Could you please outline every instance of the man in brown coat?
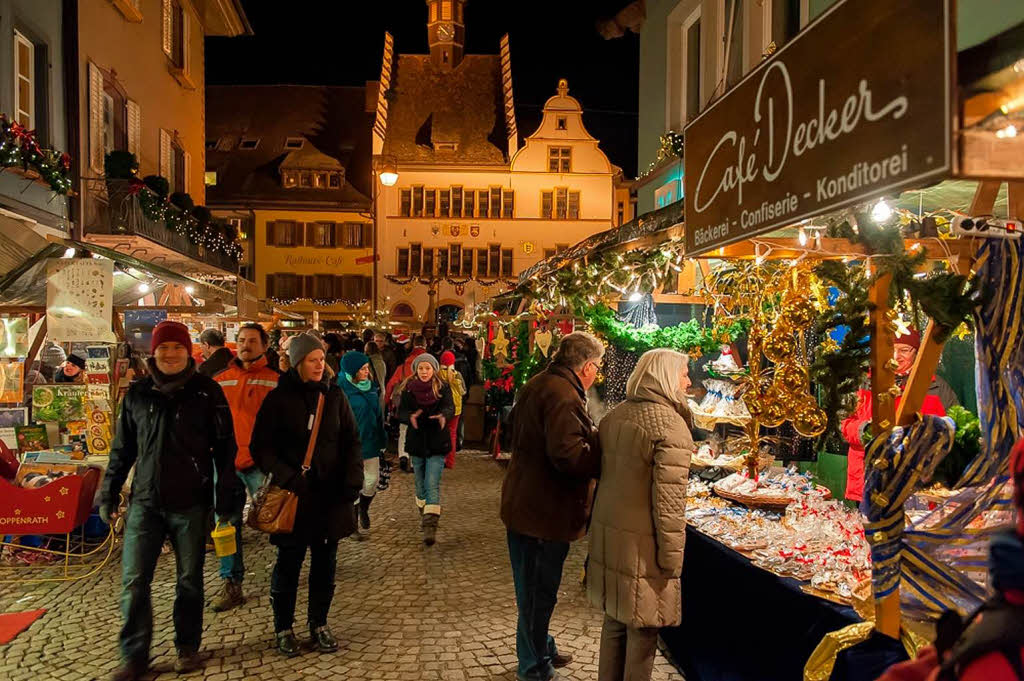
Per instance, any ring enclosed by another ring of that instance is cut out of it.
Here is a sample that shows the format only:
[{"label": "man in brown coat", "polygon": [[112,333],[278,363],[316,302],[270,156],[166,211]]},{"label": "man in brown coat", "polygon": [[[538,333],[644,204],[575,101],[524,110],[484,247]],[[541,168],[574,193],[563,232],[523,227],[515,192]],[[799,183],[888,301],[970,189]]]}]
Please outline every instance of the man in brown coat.
[{"label": "man in brown coat", "polygon": [[519,616],[517,630],[518,681],[548,681],[557,677],[553,668],[568,665],[572,656],[559,653],[548,631],[570,542],[584,537],[601,459],[596,431],[586,409],[586,392],[595,381],[605,349],[592,334],[570,333],[561,342],[549,368],[528,382],[520,391],[512,415],[512,459],[502,487],[501,517],[506,527]]}]

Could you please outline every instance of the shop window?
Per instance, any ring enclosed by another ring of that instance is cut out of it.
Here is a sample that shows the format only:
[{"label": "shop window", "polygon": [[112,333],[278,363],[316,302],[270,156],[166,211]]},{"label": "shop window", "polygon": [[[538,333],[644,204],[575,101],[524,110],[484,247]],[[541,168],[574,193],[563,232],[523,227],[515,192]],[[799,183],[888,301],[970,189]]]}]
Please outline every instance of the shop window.
[{"label": "shop window", "polygon": [[423,216],[424,187],[418,186],[413,188],[412,192],[413,202],[413,208],[412,215],[416,217]]},{"label": "shop window", "polygon": [[412,191],[409,189],[402,189],[400,193],[400,216],[405,217],[411,216],[412,206]]},{"label": "shop window", "polygon": [[514,192],[510,190],[506,190],[503,195],[502,217],[510,219],[513,218],[514,212]]},{"label": "shop window", "polygon": [[567,173],[571,172],[571,159],[572,149],[569,147],[549,147],[549,172]]}]

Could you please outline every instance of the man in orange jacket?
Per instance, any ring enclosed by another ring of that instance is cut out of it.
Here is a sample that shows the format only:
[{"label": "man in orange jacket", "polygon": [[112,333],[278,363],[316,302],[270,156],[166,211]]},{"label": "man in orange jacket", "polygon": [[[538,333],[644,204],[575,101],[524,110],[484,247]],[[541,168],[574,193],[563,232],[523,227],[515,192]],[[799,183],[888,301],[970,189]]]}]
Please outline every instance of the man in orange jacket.
[{"label": "man in orange jacket", "polygon": [[[841,423],[842,434],[849,444],[846,498],[859,503],[863,495],[865,447],[864,443],[865,433],[870,426],[872,418],[872,399],[870,390],[862,389],[858,391],[858,406],[855,412]],[[896,363],[897,385],[903,388],[914,365],[921,341],[920,333],[911,329],[907,334],[897,336],[894,345],[894,359]],[[942,416],[946,416],[946,409],[958,403],[955,393],[940,377],[933,377],[931,386],[922,406],[921,413]],[[896,398],[896,406],[898,409],[900,397]]]},{"label": "man in orange jacket", "polygon": [[[265,355],[269,342],[268,334],[258,323],[248,323],[240,329],[237,339],[237,355],[224,371],[215,376],[227,399],[231,410],[238,448],[235,460],[236,472],[253,498],[266,476],[255,464],[250,453],[250,443],[256,416],[266,396],[278,385],[279,373],[269,366]],[[245,575],[242,548],[241,527],[243,523],[244,494],[238,501],[230,521],[236,530],[236,554],[220,558],[220,575],[223,581],[222,588],[210,605],[214,611],[228,610],[243,603],[242,583]]]}]

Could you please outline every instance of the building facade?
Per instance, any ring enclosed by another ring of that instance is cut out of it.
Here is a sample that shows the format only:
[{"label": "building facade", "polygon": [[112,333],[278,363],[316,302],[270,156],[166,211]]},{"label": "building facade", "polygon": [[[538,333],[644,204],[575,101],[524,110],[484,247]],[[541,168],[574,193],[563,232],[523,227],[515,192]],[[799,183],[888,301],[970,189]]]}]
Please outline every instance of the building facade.
[{"label": "building facade", "polygon": [[238,0],[92,0],[77,3],[77,72],[80,106],[76,113],[80,140],[75,152],[80,179],[82,236],[88,241],[126,251],[139,258],[172,267],[188,275],[233,279],[238,267],[231,258],[195,245],[159,224],[130,215],[125,219],[121,205],[112,207],[107,183],[103,180],[105,155],[112,151],[128,151],[135,155],[139,164],[138,176],[159,175],[168,180],[170,192],[188,193],[196,205],[205,204],[205,111],[204,38],[208,36],[235,36],[252,33]]},{"label": "building facade", "polygon": [[373,258],[373,228],[370,192],[372,108],[367,112],[366,88],[289,86],[221,86],[207,89],[206,183],[208,204],[215,214],[232,222],[243,237],[242,278],[254,283],[257,296],[263,303],[310,317],[315,309],[323,319],[353,320],[371,313]]},{"label": "building facade", "polygon": [[[65,64],[66,55],[65,6],[69,3],[28,0],[0,0],[0,72],[6,75],[0,79],[0,111],[8,120],[34,132],[36,142],[43,148],[70,152],[68,110],[74,104],[66,99]],[[68,198],[55,192],[36,176],[22,172],[20,168],[9,168],[0,174],[0,224],[5,235],[18,242],[26,235],[35,246],[40,242],[24,232],[29,230],[39,235],[70,236],[73,221]],[[34,248],[25,243],[26,253]]]},{"label": "building facade", "polygon": [[523,269],[592,234],[612,227],[615,207],[614,168],[583,124],[583,106],[569,94],[569,85],[563,79],[545,105],[541,125],[520,144],[514,108],[511,55],[507,35],[502,41],[499,55],[465,55],[464,0],[428,0],[429,55],[396,55],[391,37],[387,36],[373,135],[377,168],[397,172],[397,184],[376,187],[378,283],[378,306],[398,322],[431,323],[452,318],[459,312],[506,290]]}]

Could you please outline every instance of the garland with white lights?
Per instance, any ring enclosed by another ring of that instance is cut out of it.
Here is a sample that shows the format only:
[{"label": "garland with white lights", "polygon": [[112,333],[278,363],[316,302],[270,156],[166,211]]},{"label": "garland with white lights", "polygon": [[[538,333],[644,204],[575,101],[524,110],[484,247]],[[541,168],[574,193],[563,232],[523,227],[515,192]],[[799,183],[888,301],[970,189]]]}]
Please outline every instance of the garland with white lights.
[{"label": "garland with white lights", "polygon": [[330,306],[342,304],[352,307],[361,307],[367,303],[369,299],[363,299],[358,301],[347,299],[330,299],[302,297],[286,299],[271,297],[270,300],[276,305],[286,306],[301,303],[311,303],[316,306]]},{"label": "garland with white lights", "polygon": [[36,140],[34,130],[29,130],[16,121],[10,122],[5,114],[0,114],[0,165],[4,168],[20,168],[26,171],[34,169],[55,193],[66,195],[70,192],[72,185],[70,169],[72,160],[68,154],[41,147]]}]

